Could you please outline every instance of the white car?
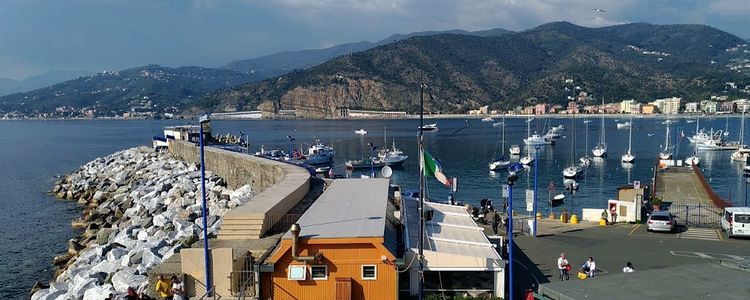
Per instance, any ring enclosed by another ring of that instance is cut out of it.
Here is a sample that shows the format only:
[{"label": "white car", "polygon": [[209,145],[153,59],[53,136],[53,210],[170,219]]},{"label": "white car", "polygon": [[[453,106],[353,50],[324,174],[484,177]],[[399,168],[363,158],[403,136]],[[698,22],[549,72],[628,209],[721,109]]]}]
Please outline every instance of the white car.
[{"label": "white car", "polygon": [[723,230],[727,232],[728,237],[744,236],[746,237],[750,236],[750,207],[727,207],[724,211],[721,221],[721,226]]},{"label": "white car", "polygon": [[674,216],[670,212],[666,211],[654,211],[649,217],[647,223],[647,231],[675,232],[676,226],[676,222]]}]

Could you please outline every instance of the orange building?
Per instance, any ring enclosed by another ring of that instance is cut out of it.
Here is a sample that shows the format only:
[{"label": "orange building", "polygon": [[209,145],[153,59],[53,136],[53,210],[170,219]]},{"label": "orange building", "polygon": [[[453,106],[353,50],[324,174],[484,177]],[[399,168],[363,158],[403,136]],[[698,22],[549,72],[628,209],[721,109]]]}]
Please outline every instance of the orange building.
[{"label": "orange building", "polygon": [[336,179],[284,236],[279,244],[264,264],[264,269],[274,269],[268,273],[262,273],[262,289],[261,299],[342,299],[398,299],[398,273],[396,268],[397,244],[400,238],[399,221],[389,211],[389,179]]}]

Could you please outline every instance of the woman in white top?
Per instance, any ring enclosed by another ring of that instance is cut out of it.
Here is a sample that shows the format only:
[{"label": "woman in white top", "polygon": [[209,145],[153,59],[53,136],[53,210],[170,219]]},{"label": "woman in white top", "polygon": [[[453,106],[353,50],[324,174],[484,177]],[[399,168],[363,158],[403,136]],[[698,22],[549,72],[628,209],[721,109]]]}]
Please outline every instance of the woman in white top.
[{"label": "woman in white top", "polygon": [[596,264],[592,256],[588,257],[588,261],[586,263],[587,268],[588,266],[587,276],[590,277],[594,277],[595,274]]},{"label": "woman in white top", "polygon": [[184,285],[176,276],[172,276],[172,286],[173,300],[184,300],[185,298],[185,294]]}]

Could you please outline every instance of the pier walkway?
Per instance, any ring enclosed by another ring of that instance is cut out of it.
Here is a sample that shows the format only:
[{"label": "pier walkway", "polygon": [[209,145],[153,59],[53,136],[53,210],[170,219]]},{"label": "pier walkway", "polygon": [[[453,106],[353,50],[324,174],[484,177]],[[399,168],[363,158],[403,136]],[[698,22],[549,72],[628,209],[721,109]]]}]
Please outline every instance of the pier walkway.
[{"label": "pier walkway", "polygon": [[701,183],[698,174],[692,168],[678,167],[661,170],[657,170],[655,181],[655,194],[663,199],[663,201],[674,203],[713,205],[708,193]]}]

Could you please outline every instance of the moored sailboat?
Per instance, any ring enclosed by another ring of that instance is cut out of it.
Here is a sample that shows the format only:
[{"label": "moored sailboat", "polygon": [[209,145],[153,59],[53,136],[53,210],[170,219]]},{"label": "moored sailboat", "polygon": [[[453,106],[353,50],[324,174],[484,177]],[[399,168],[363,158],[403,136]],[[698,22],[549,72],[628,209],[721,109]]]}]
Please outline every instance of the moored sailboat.
[{"label": "moored sailboat", "polygon": [[628,163],[632,163],[635,159],[635,155],[632,154],[632,119],[631,117],[629,132],[629,138],[628,149],[626,154],[622,155],[621,160],[623,162]]}]

